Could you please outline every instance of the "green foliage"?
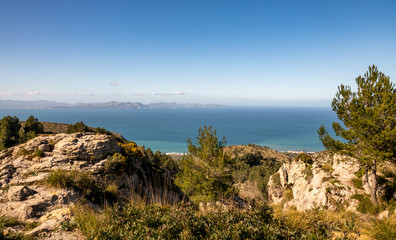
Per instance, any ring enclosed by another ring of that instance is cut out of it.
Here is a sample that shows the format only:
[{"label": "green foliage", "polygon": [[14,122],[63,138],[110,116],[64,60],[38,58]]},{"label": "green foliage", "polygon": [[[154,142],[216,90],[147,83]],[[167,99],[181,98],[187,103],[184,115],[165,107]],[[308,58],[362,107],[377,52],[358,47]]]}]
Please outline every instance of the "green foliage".
[{"label": "green foliage", "polygon": [[[343,123],[333,122],[333,129],[337,137],[344,139],[344,141],[332,138],[323,125],[318,130],[319,137],[326,149],[343,152],[358,159],[361,165],[367,169],[371,168],[374,175],[376,175],[376,166],[378,161],[396,161],[396,121],[396,91],[394,83],[390,82],[390,77],[386,76],[374,66],[370,66],[364,77],[360,76],[356,78],[357,92],[352,92],[351,87],[343,85],[339,86],[336,95],[332,103],[332,108]],[[371,196],[372,201],[377,202],[376,192],[377,187],[375,182],[372,187]]]},{"label": "green foliage", "polygon": [[10,116],[6,116],[1,120],[0,121],[0,150],[4,150],[5,149],[13,146],[18,143],[19,143],[19,132],[21,128],[21,126],[19,120],[16,116],[12,117]]},{"label": "green foliage", "polygon": [[324,165],[320,165],[320,166],[323,170],[327,172],[332,173],[334,170],[331,164],[322,164]]},{"label": "green foliage", "polygon": [[369,230],[369,234],[375,239],[388,240],[392,240],[396,239],[396,215],[392,215],[391,217],[379,220],[375,220],[372,228],[370,229]]},{"label": "green foliage", "polygon": [[365,174],[365,168],[364,167],[360,167],[358,171],[354,173],[357,178],[362,178]]},{"label": "green foliage", "polygon": [[83,132],[90,132],[90,131],[89,127],[84,124],[85,123],[81,121],[79,122],[78,122],[74,124],[69,126],[67,130],[67,133],[72,134],[70,133]]},{"label": "green foliage", "polygon": [[364,213],[377,214],[380,210],[380,208],[379,207],[374,205],[370,200],[370,199],[369,195],[365,194],[355,194],[351,196],[351,199],[355,199],[359,201],[358,207],[355,209],[359,212]]},{"label": "green foliage", "polygon": [[104,128],[97,127],[96,129],[95,127],[95,133],[97,134],[101,134],[112,135],[112,133]]},{"label": "green foliage", "polygon": [[354,178],[353,177],[352,182],[355,188],[359,189],[363,189],[363,184],[362,179],[358,178]]},{"label": "green foliage", "polygon": [[309,154],[305,153],[300,153],[298,156],[297,154],[296,161],[301,161],[306,164],[312,165],[313,164],[313,160],[311,156]]},{"label": "green foliage", "polygon": [[146,155],[147,157],[149,162],[156,166],[158,166],[169,170],[174,174],[178,172],[179,170],[177,163],[168,155],[160,152],[161,151],[156,151],[154,154],[150,148],[147,148],[146,151]]},{"label": "green foliage", "polygon": [[313,176],[313,174],[312,165],[305,165],[305,170],[304,168],[303,173],[305,175],[305,179],[308,183],[309,182],[312,180]]},{"label": "green foliage", "polygon": [[231,163],[228,157],[223,152],[223,148],[226,143],[225,139],[219,142],[216,134],[216,130],[212,130],[211,126],[204,126],[204,128],[199,128],[197,141],[194,145],[190,139],[188,139],[188,154],[182,158],[181,165],[181,169],[175,181],[178,186],[195,202],[202,201],[208,201],[230,197],[233,193],[233,180],[230,173]]},{"label": "green foliage", "polygon": [[384,177],[383,175],[384,183],[382,184],[383,190],[384,188],[384,193],[382,197],[385,202],[389,204],[390,202],[394,201],[394,203],[396,203],[396,199],[394,197],[396,193],[396,173],[392,171],[385,170],[384,173]]},{"label": "green foliage", "polygon": [[237,183],[242,183],[248,180],[257,183],[257,187],[261,192],[263,196],[263,199],[268,199],[267,186],[270,176],[278,170],[281,166],[281,162],[273,158],[263,158],[261,154],[257,150],[256,152],[250,153],[245,154],[240,157],[236,157],[232,162],[233,163],[232,172],[232,176]]},{"label": "green foliage", "polygon": [[284,193],[284,198],[288,201],[289,201],[293,200],[294,196],[293,197],[293,192],[291,188],[289,188],[285,190]]},{"label": "green foliage", "polygon": [[38,157],[41,158],[45,156],[44,152],[40,149],[37,148],[34,153],[34,157]]},{"label": "green foliage", "polygon": [[[190,207],[172,207],[153,205],[146,205],[138,206],[129,204],[122,208],[116,207],[109,208],[104,214],[95,214],[92,210],[80,207],[75,209],[73,212],[75,216],[77,226],[88,239],[299,239],[303,238],[310,239],[325,239],[330,237],[330,231],[325,228],[308,233],[300,229],[292,230],[280,220],[274,219],[270,208],[264,205],[258,206],[252,210],[248,211],[241,211],[235,210],[211,212],[202,213],[196,212]],[[315,223],[315,226],[320,224]]]},{"label": "green foliage", "polygon": [[280,176],[279,172],[276,172],[273,176],[272,174],[272,179],[275,186],[282,186],[281,183]]},{"label": "green foliage", "polygon": [[105,198],[109,203],[113,203],[117,202],[117,201],[119,194],[118,188],[117,185],[113,184],[110,184],[105,188],[104,193]]},{"label": "green foliage", "polygon": [[24,129],[26,133],[33,132],[37,134],[45,132],[44,131],[44,127],[38,120],[38,119],[33,116],[29,116],[25,123],[25,125]]},{"label": "green foliage", "polygon": [[90,173],[86,172],[81,172],[76,170],[68,171],[59,169],[50,173],[44,181],[48,184],[54,187],[65,188],[71,188],[78,192],[85,198],[89,201],[97,203],[101,203],[103,196],[103,191],[98,183],[95,179]]}]

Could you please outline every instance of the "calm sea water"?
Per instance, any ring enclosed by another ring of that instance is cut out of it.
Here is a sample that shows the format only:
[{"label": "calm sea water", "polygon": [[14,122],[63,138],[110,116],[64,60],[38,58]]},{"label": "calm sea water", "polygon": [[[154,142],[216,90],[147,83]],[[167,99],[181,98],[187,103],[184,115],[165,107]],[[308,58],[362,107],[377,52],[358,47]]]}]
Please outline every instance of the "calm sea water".
[{"label": "calm sea water", "polygon": [[317,130],[323,123],[329,130],[332,122],[337,120],[335,113],[328,108],[301,108],[271,107],[249,108],[202,109],[171,109],[139,110],[38,110],[20,110],[0,109],[0,117],[8,115],[16,116],[21,120],[25,120],[28,116],[33,115],[41,121],[68,123],[74,123],[80,120],[92,127],[103,127],[110,131],[117,132],[123,135],[126,139],[134,141],[141,145],[164,152],[183,152],[187,151],[186,139],[190,138],[195,140],[200,126],[210,125],[217,130],[217,137],[226,137],[227,145],[255,143],[254,144],[267,146],[280,151],[292,150],[297,151],[320,151],[324,149],[318,137]]}]

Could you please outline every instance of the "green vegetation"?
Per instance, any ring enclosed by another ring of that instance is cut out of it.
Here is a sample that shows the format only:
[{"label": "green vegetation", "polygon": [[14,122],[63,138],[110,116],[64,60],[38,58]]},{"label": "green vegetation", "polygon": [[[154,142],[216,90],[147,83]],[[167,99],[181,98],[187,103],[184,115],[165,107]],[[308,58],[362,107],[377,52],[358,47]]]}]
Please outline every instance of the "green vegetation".
[{"label": "green vegetation", "polygon": [[306,232],[299,230],[290,230],[288,226],[281,221],[274,218],[272,214],[272,210],[266,206],[257,206],[254,210],[246,211],[233,210],[208,212],[204,213],[196,212],[193,208],[184,206],[175,207],[152,205],[136,205],[130,204],[122,208],[114,207],[108,209],[103,213],[96,213],[92,210],[86,207],[79,206],[74,209],[75,221],[79,229],[90,239],[203,239],[299,239],[304,237],[317,238],[326,238],[330,236],[328,230]]},{"label": "green vegetation", "polygon": [[17,117],[5,116],[0,121],[0,151],[13,146],[20,143],[23,143],[35,137],[39,134],[44,132],[44,128],[42,124],[38,120],[38,119],[30,115],[24,123],[23,128],[21,123]]},{"label": "green vegetation", "polygon": [[366,194],[355,194],[351,196],[351,199],[355,199],[359,201],[358,208],[357,206],[357,211],[366,214],[364,213],[376,214],[381,210],[379,206],[374,205],[374,203],[370,201],[370,196]]},{"label": "green vegetation", "polygon": [[161,151],[156,151],[154,154],[150,148],[147,148],[146,151],[147,160],[152,164],[155,166],[160,167],[167,169],[171,171],[172,175],[176,174],[179,170],[177,163],[168,155],[160,152]]},{"label": "green vegetation", "polygon": [[332,173],[334,170],[331,164],[322,164],[324,165],[320,165],[320,166],[323,170],[327,172]]},{"label": "green vegetation", "polygon": [[89,127],[85,125],[85,123],[81,121],[79,122],[78,122],[74,124],[69,126],[67,130],[67,132],[68,134],[80,132],[89,132],[91,131]]},{"label": "green vegetation", "polygon": [[199,128],[197,141],[194,145],[189,138],[188,141],[188,154],[182,158],[180,170],[175,181],[178,186],[182,189],[184,193],[188,195],[192,201],[197,202],[202,201],[206,202],[223,198],[230,198],[234,192],[233,181],[231,174],[231,164],[230,160],[223,152],[223,148],[226,143],[225,139],[219,142],[216,134],[216,130],[212,130],[211,126],[204,126],[204,128]]},{"label": "green vegetation", "polygon": [[303,169],[303,174],[305,175],[305,179],[308,183],[312,180],[313,176],[313,174],[312,165],[310,165],[306,164],[305,167],[304,171]]},{"label": "green vegetation", "polygon": [[233,164],[232,171],[232,176],[236,183],[242,183],[248,181],[256,182],[258,188],[261,192],[264,200],[268,199],[267,188],[268,183],[270,176],[278,170],[282,163],[274,158],[263,158],[261,154],[257,150],[256,152],[243,154],[241,157],[237,157],[231,160]]},{"label": "green vegetation", "polygon": [[63,188],[69,188],[73,189],[81,194],[85,198],[89,201],[96,203],[100,203],[103,199],[103,192],[102,188],[91,174],[87,172],[82,172],[75,170],[70,171],[59,169],[50,173],[48,177],[43,181],[47,184],[54,187]]},{"label": "green vegetation", "polygon": [[19,143],[19,132],[21,128],[21,125],[18,118],[16,117],[6,116],[1,120],[0,121],[0,150],[4,150],[5,149],[13,146]]},{"label": "green vegetation", "polygon": [[25,125],[22,132],[20,132],[20,138],[23,139],[27,140],[35,138],[39,134],[44,132],[44,128],[43,124],[38,121],[38,119],[33,116],[29,116],[24,125]]},{"label": "green vegetation", "polygon": [[313,164],[313,160],[311,156],[309,154],[305,153],[302,153],[298,154],[296,158],[295,157],[296,161],[301,161],[306,164],[312,165]]},{"label": "green vegetation", "polygon": [[[365,169],[365,180],[370,190],[370,200],[378,204],[377,193],[378,186],[376,181],[377,177],[377,163],[384,161],[396,161],[396,92],[395,85],[390,81],[390,77],[386,76],[374,66],[369,66],[369,70],[365,73],[364,77],[360,76],[356,78],[357,92],[352,92],[351,87],[343,85],[339,86],[338,91],[332,103],[332,108],[337,114],[342,123],[334,122],[333,127],[336,136],[343,138],[345,141],[338,140],[331,137],[323,125],[318,130],[319,137],[326,149],[342,152],[356,158]],[[374,175],[374,180],[373,184],[369,185],[368,174],[370,170]]]},{"label": "green vegetation", "polygon": [[359,178],[356,178],[352,179],[352,182],[355,188],[359,189],[363,189],[363,181]]},{"label": "green vegetation", "polygon": [[23,222],[13,218],[0,215],[0,239],[3,240],[32,240],[33,238],[32,236],[28,235],[23,235],[21,232],[17,233],[5,233],[5,228],[9,227],[13,227],[17,226],[22,228],[23,231],[30,231],[35,224]]}]

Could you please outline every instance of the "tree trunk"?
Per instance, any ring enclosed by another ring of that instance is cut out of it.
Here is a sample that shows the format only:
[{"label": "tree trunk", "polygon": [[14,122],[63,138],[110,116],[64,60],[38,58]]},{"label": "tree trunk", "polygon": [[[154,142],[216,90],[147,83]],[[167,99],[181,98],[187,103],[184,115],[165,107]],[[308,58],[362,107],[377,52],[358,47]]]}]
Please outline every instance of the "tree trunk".
[{"label": "tree trunk", "polygon": [[370,192],[370,199],[373,203],[378,204],[377,191],[378,187],[377,186],[377,168],[376,161],[374,161],[372,168],[371,166],[371,170],[372,172],[374,177],[373,178],[371,186],[370,183],[368,175],[368,167],[366,164],[365,175],[365,179]]}]

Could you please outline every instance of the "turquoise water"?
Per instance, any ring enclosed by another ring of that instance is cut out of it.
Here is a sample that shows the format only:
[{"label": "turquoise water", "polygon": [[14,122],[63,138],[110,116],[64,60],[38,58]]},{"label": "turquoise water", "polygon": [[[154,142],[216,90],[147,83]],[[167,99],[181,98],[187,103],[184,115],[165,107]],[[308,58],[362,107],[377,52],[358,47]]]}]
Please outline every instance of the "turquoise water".
[{"label": "turquoise water", "polygon": [[195,139],[199,127],[205,125],[211,125],[216,129],[219,137],[225,136],[229,145],[252,143],[267,146],[280,151],[290,150],[295,151],[320,151],[324,149],[317,135],[317,130],[322,123],[330,130],[332,121],[337,121],[335,113],[328,108],[300,108],[272,107],[250,108],[199,109],[156,109],[134,110],[54,110],[50,109],[42,110],[20,110],[0,109],[0,116],[15,115],[21,120],[25,120],[28,116],[33,115],[41,121],[68,123],[73,123],[81,121],[92,127],[103,127],[110,131],[117,132],[123,135],[126,139],[134,141],[141,145],[164,152],[187,152],[187,146],[186,142],[188,138]]}]

